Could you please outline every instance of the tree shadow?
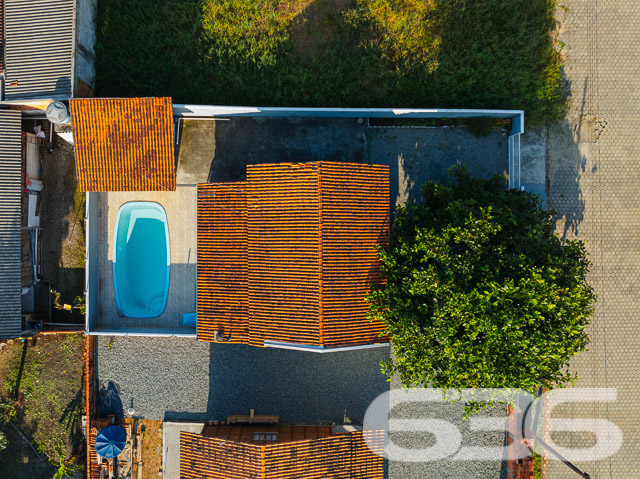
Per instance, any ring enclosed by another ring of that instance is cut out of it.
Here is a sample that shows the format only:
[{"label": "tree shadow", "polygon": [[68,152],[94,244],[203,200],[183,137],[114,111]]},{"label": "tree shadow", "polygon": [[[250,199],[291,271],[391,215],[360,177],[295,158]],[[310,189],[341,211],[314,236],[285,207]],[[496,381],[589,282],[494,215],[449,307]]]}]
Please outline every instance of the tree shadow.
[{"label": "tree shadow", "polygon": [[[553,212],[563,239],[579,235],[579,228],[584,219],[585,209],[585,198],[581,183],[583,176],[592,174],[596,172],[597,165],[588,165],[587,156],[597,140],[595,118],[588,115],[586,109],[586,104],[589,85],[586,77],[583,84],[578,115],[568,115],[566,119],[547,128],[547,180],[548,206]],[[568,80],[565,80],[569,89]]]},{"label": "tree shadow", "polygon": [[75,455],[83,449],[84,442],[78,433],[81,423],[81,419],[84,409],[84,391],[82,386],[77,392],[75,396],[64,409],[60,418],[59,423],[64,425],[65,429],[69,431],[68,439],[72,447],[73,453]]}]

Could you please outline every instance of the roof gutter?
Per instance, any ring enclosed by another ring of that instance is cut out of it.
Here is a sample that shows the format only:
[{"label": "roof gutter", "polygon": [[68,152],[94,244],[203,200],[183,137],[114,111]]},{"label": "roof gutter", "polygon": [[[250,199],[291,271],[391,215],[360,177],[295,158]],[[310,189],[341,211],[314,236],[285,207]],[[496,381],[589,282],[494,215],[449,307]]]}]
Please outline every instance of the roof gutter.
[{"label": "roof gutter", "polygon": [[265,340],[263,344],[266,347],[310,352],[319,353],[326,353],[343,352],[367,349],[389,347],[390,343],[379,343],[362,345],[327,348],[323,346],[292,343]]}]

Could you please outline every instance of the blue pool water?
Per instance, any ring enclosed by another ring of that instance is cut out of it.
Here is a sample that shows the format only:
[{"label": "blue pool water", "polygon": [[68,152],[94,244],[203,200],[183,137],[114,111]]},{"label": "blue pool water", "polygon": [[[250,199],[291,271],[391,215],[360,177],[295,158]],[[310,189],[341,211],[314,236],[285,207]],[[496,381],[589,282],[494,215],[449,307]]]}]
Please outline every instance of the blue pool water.
[{"label": "blue pool water", "polygon": [[170,248],[167,218],[164,208],[156,202],[129,202],[121,206],[117,214],[114,234],[113,275],[116,300],[119,310],[124,316],[136,318],[148,318],[160,315],[166,307],[170,274]]}]

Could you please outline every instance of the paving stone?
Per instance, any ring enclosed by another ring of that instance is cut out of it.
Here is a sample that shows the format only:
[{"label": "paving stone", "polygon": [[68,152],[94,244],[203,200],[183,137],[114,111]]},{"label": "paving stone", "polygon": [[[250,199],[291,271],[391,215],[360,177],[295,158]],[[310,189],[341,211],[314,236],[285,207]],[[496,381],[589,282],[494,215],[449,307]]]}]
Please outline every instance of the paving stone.
[{"label": "paving stone", "polygon": [[[640,314],[637,307],[640,270],[639,240],[640,236],[640,194],[636,181],[640,172],[640,140],[635,123],[640,105],[640,78],[637,71],[640,60],[638,25],[640,14],[637,2],[626,0],[568,0],[562,3],[567,9],[558,11],[567,62],[564,72],[571,87],[571,107],[566,122],[550,131],[548,166],[549,206],[558,212],[558,232],[568,238],[578,237],[586,240],[593,265],[589,279],[598,294],[599,300],[589,332],[591,339],[590,350],[574,358],[570,368],[581,376],[575,387],[611,387],[617,389],[617,400],[612,403],[597,402],[598,394],[591,401],[566,405],[555,410],[552,417],[608,419],[623,431],[623,448],[611,457],[575,463],[593,478],[640,477],[640,427],[640,384],[635,373],[640,366]],[[585,433],[564,433],[553,437],[561,445],[574,448],[594,446],[593,434]],[[545,477],[553,479],[578,477],[575,473],[558,461],[549,461]],[[581,123],[585,118],[593,118],[593,125]],[[585,135],[585,128],[596,129]]]}]

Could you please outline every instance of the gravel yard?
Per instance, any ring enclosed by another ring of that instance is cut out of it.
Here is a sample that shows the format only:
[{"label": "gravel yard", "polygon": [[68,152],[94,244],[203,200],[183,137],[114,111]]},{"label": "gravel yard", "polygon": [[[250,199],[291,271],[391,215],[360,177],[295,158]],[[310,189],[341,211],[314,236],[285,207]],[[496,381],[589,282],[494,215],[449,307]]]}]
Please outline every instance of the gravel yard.
[{"label": "gravel yard", "polygon": [[210,344],[187,338],[99,337],[97,349],[97,374],[99,382],[99,405],[101,413],[121,415],[130,407],[134,408],[135,416],[147,419],[191,420],[223,419],[230,414],[247,413],[252,408],[259,414],[279,414],[284,422],[316,422],[325,421],[342,422],[345,415],[352,421],[361,422],[368,405],[378,395],[389,388],[389,384],[380,371],[379,363],[389,355],[388,347],[340,353],[322,354],[236,345]]},{"label": "gravel yard", "polygon": [[[497,479],[502,478],[502,461],[496,460],[453,460],[449,457],[433,461],[413,462],[389,461],[388,468],[388,479]],[[491,447],[500,447],[504,445],[505,431],[472,431],[469,421],[463,419],[464,407],[463,403],[453,404],[443,403],[416,403],[400,405],[390,412],[390,419],[407,419],[430,418],[444,420],[457,427],[461,434],[461,447],[475,447],[484,450]],[[435,443],[434,436],[426,432],[416,431],[414,432],[391,432],[390,437],[395,445],[409,449],[431,448]],[[499,406],[478,414],[475,418],[502,418],[506,416],[506,406]],[[391,382],[391,388],[401,388],[400,382],[395,377]]]},{"label": "gravel yard", "polygon": [[[342,353],[322,354],[236,345],[210,344],[186,338],[110,337],[100,336],[97,348],[97,373],[100,389],[98,397],[101,414],[125,415],[128,408],[133,407],[138,418],[179,421],[204,421],[210,419],[223,419],[229,414],[246,413],[253,407],[257,414],[280,414],[283,422],[342,422],[345,416],[356,423],[362,423],[367,407],[381,393],[400,386],[397,380],[390,382],[381,374],[379,363],[389,355],[388,347]],[[468,479],[499,478],[502,465],[500,461],[455,461],[443,459],[437,461],[417,463],[392,461],[388,464],[389,478],[426,478],[443,479],[464,477]],[[471,431],[469,423],[462,419],[463,406],[459,404],[419,403],[399,406],[391,412],[390,417],[400,419],[427,417],[447,420],[460,428],[463,446],[494,447],[503,445],[504,433],[499,431]],[[434,444],[433,436],[426,433],[391,433],[394,443],[405,448],[427,448]],[[504,415],[503,407],[482,413],[480,417],[500,417]]]}]

